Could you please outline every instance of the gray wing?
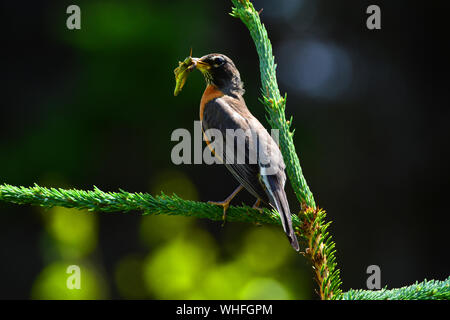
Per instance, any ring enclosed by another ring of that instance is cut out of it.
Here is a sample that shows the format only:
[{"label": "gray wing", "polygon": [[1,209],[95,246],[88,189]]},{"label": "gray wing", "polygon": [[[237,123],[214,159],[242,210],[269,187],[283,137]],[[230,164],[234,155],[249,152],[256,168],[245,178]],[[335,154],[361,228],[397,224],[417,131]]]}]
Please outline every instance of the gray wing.
[{"label": "gray wing", "polygon": [[[299,246],[292,223],[291,215],[284,188],[286,180],[285,171],[285,166],[282,155],[277,144],[257,119],[246,109],[238,108],[237,103],[246,105],[244,101],[234,99],[230,97],[223,97],[212,100],[205,105],[202,124],[205,135],[208,140],[208,129],[217,129],[221,134],[223,149],[219,151],[222,161],[233,175],[251,194],[276,208],[279,213],[284,231],[294,249],[299,252]],[[231,140],[227,133],[228,128],[235,132],[241,130],[241,135],[237,134]]]},{"label": "gray wing", "polygon": [[[233,99],[224,97],[212,100],[205,105],[203,116],[202,125],[206,138],[216,140],[211,135],[210,129],[216,129],[221,132],[223,149],[215,151],[227,168],[238,181],[248,191],[254,196],[261,199],[267,203],[269,202],[267,194],[260,179],[260,168],[258,164],[258,155],[257,144],[251,132],[253,119],[257,121],[253,116],[245,115],[238,113],[233,106]],[[227,129],[230,129],[237,134],[226,139],[227,135]]]}]

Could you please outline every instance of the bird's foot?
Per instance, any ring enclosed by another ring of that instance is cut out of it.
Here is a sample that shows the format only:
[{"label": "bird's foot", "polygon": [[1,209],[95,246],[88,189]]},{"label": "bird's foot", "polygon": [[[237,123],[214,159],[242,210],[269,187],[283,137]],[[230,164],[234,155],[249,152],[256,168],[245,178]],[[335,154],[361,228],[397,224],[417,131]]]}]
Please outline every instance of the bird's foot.
[{"label": "bird's foot", "polygon": [[223,212],[222,221],[223,219],[222,227],[224,226],[226,221],[227,211],[230,205],[231,199],[230,200],[226,199],[226,200],[218,202],[212,201],[208,201],[209,204],[213,204],[215,205],[222,206],[223,208]]},{"label": "bird's foot", "polygon": [[[259,198],[258,198],[252,207],[252,209],[256,209],[257,210],[262,214],[263,212],[263,208],[259,207],[260,203],[261,203],[261,199]],[[262,224],[258,222],[253,223],[257,226],[261,226]]]}]

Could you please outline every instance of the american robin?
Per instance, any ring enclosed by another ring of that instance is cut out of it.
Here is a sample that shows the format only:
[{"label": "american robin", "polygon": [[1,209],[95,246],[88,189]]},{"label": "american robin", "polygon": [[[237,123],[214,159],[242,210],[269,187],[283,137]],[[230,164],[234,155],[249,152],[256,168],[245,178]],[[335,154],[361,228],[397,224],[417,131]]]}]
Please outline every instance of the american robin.
[{"label": "american robin", "polygon": [[[190,58],[191,69],[198,69],[204,76],[207,85],[200,102],[200,118],[207,143],[211,143],[207,133],[211,129],[219,130],[222,134],[223,140],[221,155],[216,154],[222,161],[241,185],[223,202],[211,202],[224,207],[224,217],[232,199],[244,188],[256,198],[255,209],[262,202],[270,205],[276,209],[280,215],[283,228],[293,248],[299,252],[299,245],[293,229],[290,209],[284,189],[286,180],[284,159],[276,142],[264,127],[249,111],[243,97],[244,91],[239,72],[231,59],[222,54],[209,54],[199,58]],[[239,137],[244,139],[244,156],[237,150]],[[234,132],[244,132],[243,136],[236,135],[229,139],[230,128]]]}]

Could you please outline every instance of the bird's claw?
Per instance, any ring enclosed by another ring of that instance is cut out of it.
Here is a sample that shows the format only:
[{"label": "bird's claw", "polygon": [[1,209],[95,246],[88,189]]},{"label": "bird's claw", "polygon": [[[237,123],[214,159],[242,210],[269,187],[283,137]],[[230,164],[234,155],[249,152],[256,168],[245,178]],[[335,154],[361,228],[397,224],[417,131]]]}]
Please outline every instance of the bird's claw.
[{"label": "bird's claw", "polygon": [[223,219],[222,228],[225,225],[227,214],[228,209],[230,205],[230,201],[224,201],[218,202],[212,201],[208,201],[209,204],[213,204],[215,205],[222,206],[223,208],[223,212],[222,221]]}]

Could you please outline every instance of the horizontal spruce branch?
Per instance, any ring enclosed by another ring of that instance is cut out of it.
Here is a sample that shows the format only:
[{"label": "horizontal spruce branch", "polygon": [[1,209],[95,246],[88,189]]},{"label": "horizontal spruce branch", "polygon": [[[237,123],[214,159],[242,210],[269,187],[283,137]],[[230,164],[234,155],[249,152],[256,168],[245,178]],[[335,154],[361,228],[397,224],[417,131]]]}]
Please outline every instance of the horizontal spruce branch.
[{"label": "horizontal spruce branch", "polygon": [[[155,214],[176,215],[210,219],[216,221],[222,221],[223,210],[217,206],[206,203],[180,199],[177,195],[170,196],[166,195],[154,196],[144,193],[131,193],[120,190],[119,192],[105,192],[95,187],[92,191],[88,191],[71,189],[47,188],[35,185],[29,188],[2,184],[0,188],[0,201],[21,205],[30,205],[51,208],[57,206],[82,210],[111,213],[120,212],[132,212],[138,214]],[[397,289],[372,291],[368,290],[350,290],[342,294],[338,294],[333,298],[344,300],[392,300],[415,299],[421,300],[428,299],[450,299],[450,277],[443,281],[430,280]],[[261,212],[246,206],[231,206],[227,215],[227,221],[234,221],[267,224],[280,224],[279,216],[276,212],[265,209]],[[312,236],[308,234],[313,229],[312,223],[318,219],[323,219],[323,212],[315,219],[312,212],[308,212],[303,219],[293,216],[293,223],[297,230],[297,235],[308,242],[304,255],[315,255],[319,248],[310,245],[309,240],[313,241],[319,235]]]},{"label": "horizontal spruce branch", "polygon": [[450,277],[442,281],[434,280],[425,280],[420,283],[416,283],[412,285],[394,289],[369,290],[350,290],[341,295],[338,299],[345,300],[450,300]]},{"label": "horizontal spruce branch", "polygon": [[[205,218],[216,221],[223,221],[223,208],[213,204],[182,199],[175,194],[170,196],[163,194],[155,196],[145,193],[131,193],[121,190],[117,192],[105,192],[96,187],[90,191],[72,189],[50,188],[42,187],[36,184],[30,188],[2,184],[0,188],[0,201],[8,202],[21,205],[31,205],[49,208],[57,206],[95,212],[105,212],[109,213],[120,212],[135,212],[141,214],[155,214],[176,215],[200,218]],[[262,212],[247,206],[230,206],[227,212],[227,221],[234,222],[245,222],[275,224],[281,224],[278,214],[265,208]],[[299,218],[294,217],[293,225],[300,226]]]}]

